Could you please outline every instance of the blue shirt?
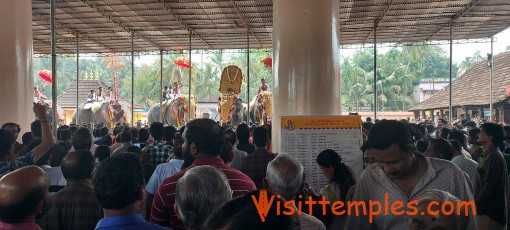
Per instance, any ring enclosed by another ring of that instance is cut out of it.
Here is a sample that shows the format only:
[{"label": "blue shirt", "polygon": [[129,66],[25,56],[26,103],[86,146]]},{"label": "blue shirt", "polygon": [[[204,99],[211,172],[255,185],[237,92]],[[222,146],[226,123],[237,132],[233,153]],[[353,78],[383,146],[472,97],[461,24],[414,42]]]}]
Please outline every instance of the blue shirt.
[{"label": "blue shirt", "polygon": [[181,171],[181,168],[184,162],[184,160],[172,159],[167,163],[159,164],[156,168],[150,179],[147,184],[146,187],[147,192],[153,195],[155,194],[159,186],[163,181],[163,180],[177,172]]},{"label": "blue shirt", "polygon": [[161,230],[168,230],[168,228],[165,228],[158,225],[147,222],[144,220],[141,214],[133,214],[129,215],[121,216],[106,217],[100,220],[97,224],[95,230],[109,229],[114,230],[132,230],[147,229],[152,230],[150,229]]}]

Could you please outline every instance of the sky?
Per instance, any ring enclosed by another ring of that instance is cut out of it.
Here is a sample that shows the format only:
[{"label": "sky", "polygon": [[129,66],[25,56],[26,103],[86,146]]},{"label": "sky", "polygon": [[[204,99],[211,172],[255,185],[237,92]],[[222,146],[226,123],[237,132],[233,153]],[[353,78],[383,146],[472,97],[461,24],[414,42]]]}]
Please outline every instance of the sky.
[{"label": "sky", "polygon": [[[490,39],[486,39],[489,41],[486,43],[477,43],[457,44],[453,43],[453,56],[452,54],[453,63],[459,64],[467,57],[472,57],[478,50],[484,58],[486,54],[491,52],[491,46]],[[493,45],[494,56],[505,51],[507,46],[510,46],[510,27],[505,30],[495,35],[495,41]],[[347,56],[352,57],[358,49],[340,49],[341,57],[345,57]],[[382,47],[377,49],[378,54],[387,53],[392,47]],[[446,52],[444,53],[449,54],[450,50],[449,44],[441,45],[439,46]]]},{"label": "sky", "polygon": [[[491,46],[490,42],[486,43],[482,43],[462,44],[453,44],[453,59],[454,63],[460,64],[465,57],[473,56],[478,49],[482,55],[482,56],[486,57],[486,54],[491,52]],[[494,48],[494,56],[505,51],[507,46],[510,46],[510,28],[507,29],[494,36],[495,40],[493,50]],[[449,54],[449,45],[444,45],[441,47]]]},{"label": "sky", "polygon": [[[486,57],[486,54],[491,52],[490,38],[487,43],[479,43],[457,44],[453,44],[453,53],[452,57],[454,63],[459,64],[467,57],[471,57],[479,50],[483,57]],[[507,46],[510,46],[510,27],[505,30],[495,35],[494,50],[494,56],[505,51]],[[160,55],[145,55],[147,56],[142,56],[135,60],[135,65],[139,66],[145,64],[149,65],[158,59]],[[341,57],[352,56],[358,49],[350,48],[352,49],[341,49],[340,52]],[[192,62],[199,63],[202,59],[201,54],[192,54]],[[377,49],[379,54],[389,51],[390,47],[383,47]],[[449,45],[448,44],[444,45],[439,45],[444,49],[446,54],[449,54]],[[205,54],[203,60],[206,61],[209,55]]]}]

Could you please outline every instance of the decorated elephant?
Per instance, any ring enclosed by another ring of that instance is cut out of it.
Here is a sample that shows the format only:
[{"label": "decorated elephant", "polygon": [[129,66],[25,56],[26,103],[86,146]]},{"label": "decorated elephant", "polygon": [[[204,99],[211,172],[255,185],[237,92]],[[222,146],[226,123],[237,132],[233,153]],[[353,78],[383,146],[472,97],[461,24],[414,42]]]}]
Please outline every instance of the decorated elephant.
[{"label": "decorated elephant", "polygon": [[269,123],[272,117],[272,93],[268,91],[262,91],[260,94],[256,95],[250,104],[250,117],[253,122],[261,125]]},{"label": "decorated elephant", "polygon": [[[131,119],[127,119],[128,113],[123,108],[122,102],[116,101],[110,102],[106,101],[82,103],[77,109],[77,113],[73,114],[73,122],[77,124],[88,123],[93,123],[97,124],[100,123],[109,124],[120,123],[118,122],[124,123]],[[123,103],[125,108],[127,107],[127,103]],[[76,114],[78,114],[78,120],[76,120]]]},{"label": "decorated elephant", "polygon": [[219,98],[218,107],[218,111],[220,115],[220,123],[226,123],[230,122],[234,126],[239,124],[244,121],[246,121],[247,116],[246,107],[242,100],[237,95],[233,94],[222,94]]},{"label": "decorated elephant", "polygon": [[239,98],[237,98],[237,99],[232,107],[232,115],[230,119],[232,125],[237,125],[241,123],[242,122],[247,120],[247,111],[246,104]]},{"label": "decorated elephant", "polygon": [[149,124],[160,121],[160,114],[163,110],[163,124],[169,125],[173,124],[179,127],[180,126],[184,125],[191,120],[196,118],[196,106],[197,102],[195,97],[192,96],[191,104],[191,108],[192,109],[188,110],[189,103],[188,96],[182,95],[176,99],[172,100],[167,100],[163,101],[161,109],[159,102],[155,104],[149,109],[148,114],[148,120]]}]

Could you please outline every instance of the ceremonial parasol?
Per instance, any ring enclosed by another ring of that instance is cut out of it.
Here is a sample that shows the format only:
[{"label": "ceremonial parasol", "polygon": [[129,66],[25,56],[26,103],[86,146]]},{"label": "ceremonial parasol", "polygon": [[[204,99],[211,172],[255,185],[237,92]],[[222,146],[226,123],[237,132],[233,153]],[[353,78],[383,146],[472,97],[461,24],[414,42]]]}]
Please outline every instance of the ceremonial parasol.
[{"label": "ceremonial parasol", "polygon": [[272,68],[272,57],[268,57],[264,59],[261,61],[267,68]]},{"label": "ceremonial parasol", "polygon": [[174,60],[174,64],[181,67],[186,68],[190,68],[191,66],[190,62],[188,58],[184,57],[180,56],[182,57],[179,57],[175,59]]},{"label": "ceremonial parasol", "polygon": [[52,83],[52,78],[51,74],[52,75],[51,71],[47,70],[40,70],[38,74],[41,78],[43,80],[49,83]]}]

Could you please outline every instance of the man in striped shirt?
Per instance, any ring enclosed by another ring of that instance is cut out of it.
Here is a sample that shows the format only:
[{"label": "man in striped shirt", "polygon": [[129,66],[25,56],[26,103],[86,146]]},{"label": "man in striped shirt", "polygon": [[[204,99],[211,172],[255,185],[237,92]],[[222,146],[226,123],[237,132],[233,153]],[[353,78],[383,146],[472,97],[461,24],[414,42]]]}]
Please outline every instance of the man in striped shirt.
[{"label": "man in striped shirt", "polygon": [[484,150],[481,155],[479,169],[481,181],[480,190],[476,197],[476,205],[480,222],[479,229],[507,229],[508,219],[508,209],[507,205],[508,189],[508,183],[506,163],[503,155],[497,147],[502,144],[504,137],[503,127],[495,123],[485,123],[481,125],[478,142],[483,145]]},{"label": "man in striped shirt", "polygon": [[226,165],[219,156],[224,140],[223,134],[220,126],[212,120],[208,119],[196,119],[187,124],[186,128],[183,134],[183,155],[190,154],[194,159],[193,164],[188,168],[174,174],[163,181],[154,195],[154,200],[152,204],[150,222],[175,229],[185,229],[184,225],[177,217],[174,211],[175,195],[175,191],[177,182],[184,174],[188,169],[202,165],[212,165],[224,172],[228,180],[233,193],[233,198],[242,195],[256,189],[255,185],[249,177],[237,170]]}]

